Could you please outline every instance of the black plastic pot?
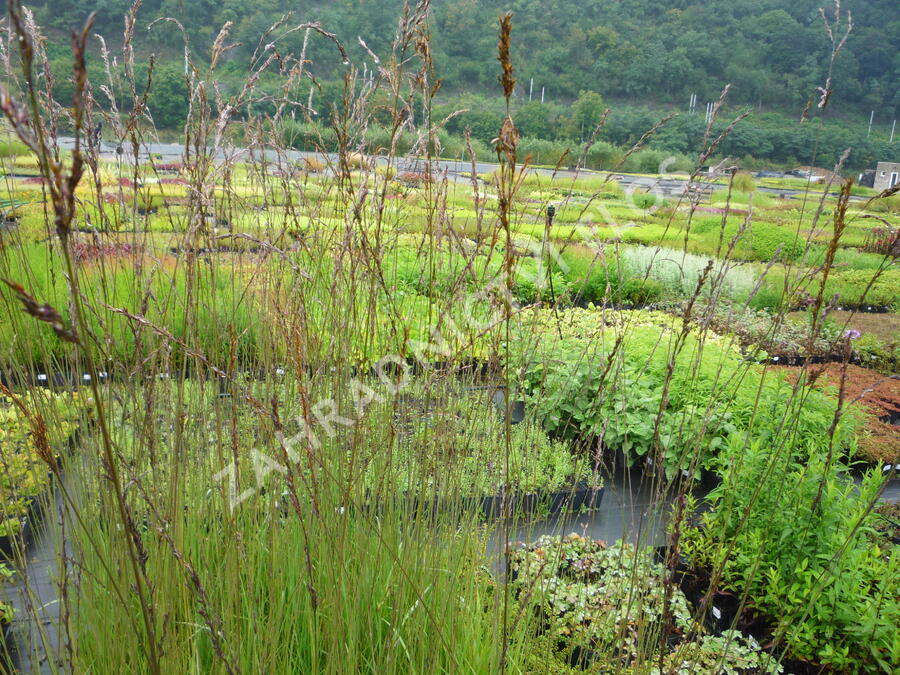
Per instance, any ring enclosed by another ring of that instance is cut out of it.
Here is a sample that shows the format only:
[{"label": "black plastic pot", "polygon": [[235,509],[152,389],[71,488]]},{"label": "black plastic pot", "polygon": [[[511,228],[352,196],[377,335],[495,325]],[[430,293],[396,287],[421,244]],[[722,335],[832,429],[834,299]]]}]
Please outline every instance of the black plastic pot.
[{"label": "black plastic pot", "polygon": [[12,660],[13,651],[15,644],[12,633],[12,624],[4,619],[0,619],[0,673],[16,673]]},{"label": "black plastic pot", "polygon": [[[409,497],[406,503],[410,513],[422,512],[433,517],[442,513],[447,514],[471,512],[478,510],[487,521],[503,517],[523,516],[540,512],[548,517],[553,517],[565,512],[596,509],[600,506],[604,492],[604,487],[597,488],[581,484],[573,488],[549,493],[513,493],[509,495],[487,495],[480,497],[467,497],[450,499],[428,498],[424,500],[417,496]],[[362,508],[380,513],[385,505],[375,501],[367,501]]]},{"label": "black plastic pot", "polygon": [[[525,401],[514,399],[509,402],[510,423],[514,425],[522,422],[525,417]],[[497,387],[492,394],[492,400],[495,406],[505,415],[507,410],[507,397],[505,387]]]},{"label": "black plastic pot", "polygon": [[705,469],[701,469],[700,480],[700,484],[703,489],[707,491],[710,491],[721,485],[723,480],[721,475],[713,470]]},{"label": "black plastic pot", "polygon": [[21,518],[22,525],[17,533],[0,536],[0,559],[12,559],[20,552],[24,551],[27,547],[29,540],[29,516],[26,515]]},{"label": "black plastic pot", "polygon": [[894,410],[886,415],[879,417],[879,420],[885,423],[890,424],[896,426],[900,425],[900,411]]},{"label": "black plastic pot", "polygon": [[581,485],[573,490],[559,491],[547,494],[520,494],[484,496],[480,500],[481,511],[487,518],[510,517],[516,515],[526,515],[545,510],[548,517],[556,516],[565,511],[573,512],[584,509],[591,510],[599,507],[604,493],[604,487],[596,488],[585,485]]}]

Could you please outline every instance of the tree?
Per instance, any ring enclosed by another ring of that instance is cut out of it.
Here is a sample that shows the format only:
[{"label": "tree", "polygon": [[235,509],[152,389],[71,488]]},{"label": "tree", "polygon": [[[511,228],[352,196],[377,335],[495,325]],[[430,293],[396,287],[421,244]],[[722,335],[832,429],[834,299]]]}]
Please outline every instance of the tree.
[{"label": "tree", "polygon": [[176,128],[185,124],[188,111],[188,89],[183,70],[171,64],[155,67],[151,84],[148,105],[150,112],[157,127],[164,128]]},{"label": "tree", "polygon": [[542,138],[549,138],[552,136],[553,126],[550,116],[550,108],[539,101],[531,101],[524,104],[514,116],[515,122],[517,127],[523,136]]},{"label": "tree", "polygon": [[564,128],[565,135],[570,138],[583,139],[590,136],[604,114],[605,104],[601,95],[595,91],[582,90],[572,107],[571,114],[566,120]]}]

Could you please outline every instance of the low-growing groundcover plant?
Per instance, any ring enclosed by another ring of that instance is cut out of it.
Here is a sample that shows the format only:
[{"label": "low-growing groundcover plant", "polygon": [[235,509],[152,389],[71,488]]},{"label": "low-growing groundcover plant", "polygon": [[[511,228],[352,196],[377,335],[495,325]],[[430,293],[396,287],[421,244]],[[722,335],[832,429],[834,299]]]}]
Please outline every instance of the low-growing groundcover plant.
[{"label": "low-growing groundcover plant", "polygon": [[509,566],[514,592],[525,611],[536,613],[541,619],[546,643],[557,663],[575,662],[591,672],[701,673],[711,675],[721,673],[782,673],[777,661],[735,631],[726,631],[720,636],[705,635],[689,638],[695,624],[688,601],[680,589],[667,587],[665,568],[653,560],[652,549],[637,549],[621,540],[612,545],[572,534],[565,536],[544,536],[528,545],[519,544],[510,552]]},{"label": "low-growing groundcover plant", "polygon": [[687,532],[684,551],[693,564],[715,570],[722,587],[745,600],[749,609],[766,619],[779,651],[800,660],[841,673],[895,672],[900,660],[900,640],[896,628],[900,619],[900,550],[888,537],[876,534],[872,505],[885,479],[879,470],[869,470],[858,489],[848,477],[846,468],[815,453],[805,458],[793,457],[765,443],[751,442],[735,437],[716,460],[724,482],[705,498],[710,508],[699,516],[699,525]]},{"label": "low-growing groundcover plant", "polygon": [[[604,543],[573,535],[563,537],[545,536],[528,545],[517,546],[510,554],[509,564],[519,600],[531,611],[537,611],[549,625],[547,629],[569,649],[578,648],[604,654],[616,653],[622,665],[629,665],[646,653],[647,646],[658,640],[662,632],[672,629],[681,632],[689,631],[691,619],[687,599],[677,590],[669,600],[669,615],[665,614],[666,600],[661,566],[653,563],[650,552],[637,550],[621,542],[608,548]],[[672,622],[672,626],[662,625],[666,617]]]},{"label": "low-growing groundcover plant", "polygon": [[530,417],[515,425],[509,430],[508,454],[504,415],[488,394],[454,395],[453,391],[437,396],[433,389],[421,405],[403,411],[395,423],[397,430],[397,448],[386,466],[375,457],[367,464],[366,481],[368,486],[389,482],[401,494],[430,497],[442,494],[469,497],[499,495],[506,489],[517,493],[546,495],[572,489],[582,484],[601,485],[602,479],[583,453],[576,455],[568,443],[548,438],[546,431]]},{"label": "low-growing groundcover plant", "polygon": [[747,638],[738,631],[726,630],[720,635],[706,635],[699,639],[683,644],[664,657],[664,664],[662,668],[655,668],[650,672],[654,675],[735,675],[768,673],[774,675],[785,672],[781,665],[769,654],[761,650],[758,643],[752,638]]}]

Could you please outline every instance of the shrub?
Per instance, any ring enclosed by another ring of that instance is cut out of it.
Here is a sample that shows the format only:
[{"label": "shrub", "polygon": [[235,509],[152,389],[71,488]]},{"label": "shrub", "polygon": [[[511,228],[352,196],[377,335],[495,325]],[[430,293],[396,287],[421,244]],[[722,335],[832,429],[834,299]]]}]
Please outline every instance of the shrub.
[{"label": "shrub", "polygon": [[320,173],[326,168],[324,163],[315,157],[309,156],[303,158],[302,162],[303,164],[303,170],[309,173]]},{"label": "shrub", "polygon": [[747,193],[753,192],[755,189],[755,183],[752,175],[744,171],[740,171],[735,174],[732,185],[734,189],[740,192]]},{"label": "shrub", "polygon": [[513,293],[518,301],[525,304],[531,304],[539,301],[554,302],[567,298],[569,291],[567,279],[555,266],[548,276],[545,263],[539,273],[538,269],[539,261],[535,258],[525,258],[517,266],[513,289]]},{"label": "shrub", "polygon": [[900,652],[900,636],[895,629],[900,621],[900,606],[895,601],[900,593],[900,550],[884,542],[885,548],[870,543],[872,517],[868,515],[870,503],[876,499],[883,479],[875,471],[869,472],[858,490],[839,463],[830,463],[818,452],[802,458],[786,456],[765,443],[747,442],[734,436],[717,463],[725,481],[706,498],[712,508],[701,516],[701,526],[685,536],[686,548],[694,562],[723,570],[724,589],[738,594],[747,593],[749,606],[770,619],[793,657],[843,673],[894,672]]},{"label": "shrub", "polygon": [[20,141],[6,141],[4,142],[0,142],[0,158],[4,158],[25,156],[30,154],[30,151],[26,145]]},{"label": "shrub", "polygon": [[[635,246],[622,248],[620,258],[622,264],[629,271],[627,275],[654,281],[659,287],[659,297],[665,296],[680,299],[692,296],[696,290],[700,277],[709,262],[709,258],[665,248]],[[704,297],[709,297],[714,288],[720,295],[730,299],[743,299],[747,297],[756,283],[756,277],[752,270],[745,267],[729,266],[717,287],[715,284],[724,263],[719,263],[708,276],[702,292]]]},{"label": "shrub", "polygon": [[657,196],[653,194],[646,194],[638,193],[633,195],[633,202],[636,207],[643,210],[649,210],[657,201]]},{"label": "shrub", "polygon": [[894,195],[873,200],[868,206],[868,210],[877,213],[900,214],[900,195]]},{"label": "shrub", "polygon": [[631,278],[626,281],[622,288],[622,295],[624,300],[629,304],[639,306],[653,303],[661,299],[663,295],[663,286],[658,282],[652,279],[647,279]]},{"label": "shrub", "polygon": [[357,169],[368,168],[374,164],[374,160],[364,154],[356,152],[346,154],[346,162],[348,167],[352,169]]},{"label": "shrub", "polygon": [[867,368],[880,371],[889,375],[900,372],[900,335],[894,341],[884,341],[870,333],[864,333],[861,337],[853,342],[853,349],[858,354],[861,364]]}]

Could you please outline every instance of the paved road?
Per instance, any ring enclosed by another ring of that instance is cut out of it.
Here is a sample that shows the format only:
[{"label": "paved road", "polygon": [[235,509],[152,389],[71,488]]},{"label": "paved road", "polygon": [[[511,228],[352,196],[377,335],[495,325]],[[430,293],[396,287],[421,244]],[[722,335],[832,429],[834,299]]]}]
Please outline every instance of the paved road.
[{"label": "paved road", "polygon": [[[653,192],[666,196],[678,196],[684,193],[688,182],[685,176],[669,175],[655,177],[620,173],[613,173],[614,179],[624,189],[637,192]],[[148,161],[152,158],[159,164],[179,163],[183,159],[184,145],[176,143],[144,143],[139,160]],[[468,161],[440,159],[433,161],[433,171],[446,172],[453,180],[467,181],[473,165]],[[104,141],[100,147],[101,159],[114,162],[118,160],[127,163],[132,162],[130,149]],[[609,173],[584,169],[577,171],[563,169],[558,171],[542,168],[532,169],[540,174],[572,179],[579,177],[605,176]],[[336,155],[292,150],[287,150],[280,159],[296,162],[306,158],[315,158],[326,163],[336,161]],[[241,161],[251,158],[251,152],[244,148],[233,148],[226,151],[216,151],[216,159],[221,162],[230,159]],[[802,189],[792,189],[757,186],[759,191],[791,198],[801,197],[807,192]],[[398,167],[400,171],[417,171],[424,166],[426,160],[420,160],[401,158]],[[479,174],[489,173],[498,169],[498,163],[475,162],[475,171]],[[74,139],[62,136],[60,143],[63,148],[73,148]],[[265,152],[267,160],[275,160],[279,157],[275,151],[269,150]],[[703,185],[705,191],[724,188],[724,185]],[[379,163],[385,163],[384,158],[378,158]],[[863,200],[863,197],[851,197],[855,200]],[[260,157],[258,151],[255,156]]]}]

